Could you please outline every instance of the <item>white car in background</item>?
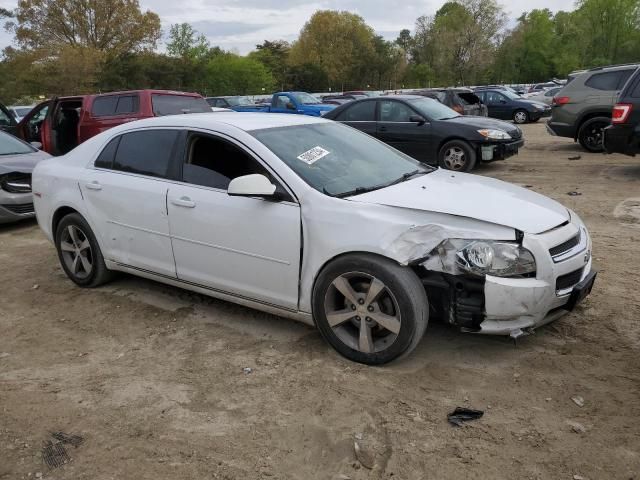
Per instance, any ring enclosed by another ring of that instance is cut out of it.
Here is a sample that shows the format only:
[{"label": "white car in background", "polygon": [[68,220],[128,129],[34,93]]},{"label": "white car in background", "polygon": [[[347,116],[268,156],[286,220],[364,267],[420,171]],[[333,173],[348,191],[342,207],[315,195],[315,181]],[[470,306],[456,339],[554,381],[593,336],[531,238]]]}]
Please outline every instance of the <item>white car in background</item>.
[{"label": "white car in background", "polygon": [[595,275],[591,268],[591,242],[584,224],[576,214],[549,198],[495,179],[431,168],[355,129],[317,117],[258,113],[215,113],[153,118],[115,127],[83,143],[67,155],[37,165],[33,180],[35,207],[40,227],[55,245],[64,271],[79,286],[94,287],[106,282],[115,270],[134,274],[315,325],[337,351],[356,362],[383,364],[411,351],[422,337],[431,313],[468,332],[518,336],[555,319],[572,308],[590,292]]},{"label": "white car in background", "polygon": [[20,122],[36,105],[23,106],[19,105],[17,106],[11,106],[7,107],[10,112],[15,118],[16,122]]},{"label": "white car in background", "polygon": [[553,97],[557,95],[559,91],[564,87],[562,86],[557,86],[555,87],[546,89],[546,90],[532,94],[529,94],[526,98],[529,100],[540,102],[548,105],[552,104]]}]

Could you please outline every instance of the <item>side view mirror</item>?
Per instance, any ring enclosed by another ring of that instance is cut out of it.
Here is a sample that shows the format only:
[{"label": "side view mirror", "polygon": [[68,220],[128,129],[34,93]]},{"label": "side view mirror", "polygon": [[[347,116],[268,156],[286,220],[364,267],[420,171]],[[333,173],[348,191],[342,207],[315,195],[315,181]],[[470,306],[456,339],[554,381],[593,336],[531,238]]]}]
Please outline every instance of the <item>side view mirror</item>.
[{"label": "side view mirror", "polygon": [[419,115],[411,115],[409,119],[410,122],[417,123],[419,127],[420,126],[426,123],[426,119],[423,116]]},{"label": "side view mirror", "polygon": [[289,102],[286,104],[286,108],[290,110],[296,110],[296,106],[291,102]]},{"label": "side view mirror", "polygon": [[255,196],[270,197],[274,195],[276,188],[276,186],[271,183],[267,177],[261,174],[251,174],[234,178],[228,185],[227,193],[231,196]]},{"label": "side view mirror", "polygon": [[39,150],[41,150],[43,146],[41,142],[35,141],[33,141],[29,143],[34,147]]}]

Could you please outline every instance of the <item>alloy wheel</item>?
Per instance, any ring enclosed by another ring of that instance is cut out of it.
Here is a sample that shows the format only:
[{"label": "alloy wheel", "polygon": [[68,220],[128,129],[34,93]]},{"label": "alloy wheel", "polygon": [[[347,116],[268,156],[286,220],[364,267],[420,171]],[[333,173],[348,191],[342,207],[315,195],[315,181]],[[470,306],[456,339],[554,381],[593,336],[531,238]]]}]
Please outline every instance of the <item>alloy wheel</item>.
[{"label": "alloy wheel", "polygon": [[341,275],[332,282],[326,292],[324,302],[324,308],[327,321],[336,336],[345,344],[351,348],[363,353],[371,353],[383,351],[393,344],[400,332],[401,324],[401,316],[398,303],[390,289],[379,279],[369,274],[358,272],[350,272]]},{"label": "alloy wheel", "polygon": [[69,225],[64,229],[60,238],[60,248],[65,265],[70,272],[79,279],[85,279],[92,273],[93,267],[93,254],[89,239],[82,229],[75,225]]},{"label": "alloy wheel", "polygon": [[459,147],[455,146],[447,149],[444,154],[444,158],[443,160],[446,167],[451,170],[459,171],[464,169],[467,162],[466,155],[463,149]]},{"label": "alloy wheel", "polygon": [[588,127],[588,129],[584,137],[584,141],[587,146],[590,150],[598,150],[603,148],[603,130],[604,126],[598,123],[594,123]]}]

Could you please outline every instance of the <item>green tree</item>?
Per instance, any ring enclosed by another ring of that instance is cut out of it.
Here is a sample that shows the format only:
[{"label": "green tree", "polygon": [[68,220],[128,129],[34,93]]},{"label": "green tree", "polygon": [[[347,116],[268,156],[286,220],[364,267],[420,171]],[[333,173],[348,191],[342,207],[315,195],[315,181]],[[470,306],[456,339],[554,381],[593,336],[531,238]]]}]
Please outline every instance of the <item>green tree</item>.
[{"label": "green tree", "polygon": [[278,87],[283,89],[288,77],[288,63],[289,53],[291,46],[287,41],[281,40],[270,41],[266,40],[262,44],[256,45],[256,50],[249,53],[249,57],[255,59],[261,63],[271,72]]},{"label": "green tree", "polygon": [[58,48],[66,46],[87,48],[112,54],[155,48],[161,33],[159,16],[151,11],[141,12],[138,0],[19,0],[15,12],[15,21],[8,25],[10,30],[14,32],[16,40],[21,47],[34,50],[47,49],[55,52]]},{"label": "green tree", "polygon": [[272,91],[274,87],[274,78],[263,64],[254,59],[227,53],[215,57],[207,62],[205,73],[202,92],[208,95],[237,95],[258,94]]},{"label": "green tree", "polygon": [[206,56],[210,49],[210,45],[207,39],[204,35],[199,33],[188,23],[183,23],[179,24],[174,24],[170,26],[169,41],[167,44],[167,53],[172,56],[190,60],[200,59]]},{"label": "green tree", "polygon": [[310,19],[304,26],[297,41],[293,45],[290,52],[290,65],[316,64],[326,72],[333,88],[350,85],[356,87],[365,80],[366,65],[374,55],[374,30],[366,24],[362,17],[351,13],[328,10],[321,10],[314,13]]}]

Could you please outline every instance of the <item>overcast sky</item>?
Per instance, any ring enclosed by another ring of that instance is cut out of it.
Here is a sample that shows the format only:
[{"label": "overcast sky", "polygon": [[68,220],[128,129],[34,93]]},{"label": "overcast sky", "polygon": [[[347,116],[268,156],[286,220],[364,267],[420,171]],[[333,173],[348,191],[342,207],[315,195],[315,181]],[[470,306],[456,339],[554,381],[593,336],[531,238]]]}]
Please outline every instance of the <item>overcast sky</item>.
[{"label": "overcast sky", "polygon": [[[388,39],[395,39],[402,28],[413,29],[415,19],[420,16],[434,14],[446,0],[139,0],[143,9],[149,9],[159,14],[165,35],[173,23],[188,22],[207,36],[212,45],[244,54],[266,39],[273,40],[277,39],[294,40],[302,27],[315,10],[322,9],[347,10],[361,15],[376,32]],[[553,11],[573,9],[574,0],[498,0],[505,8],[512,24],[522,12],[537,8],[548,8]],[[12,43],[12,38],[6,32],[0,31],[0,49]],[[0,6],[9,9],[15,8],[17,2],[13,0],[0,0]]]}]

